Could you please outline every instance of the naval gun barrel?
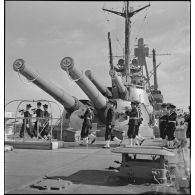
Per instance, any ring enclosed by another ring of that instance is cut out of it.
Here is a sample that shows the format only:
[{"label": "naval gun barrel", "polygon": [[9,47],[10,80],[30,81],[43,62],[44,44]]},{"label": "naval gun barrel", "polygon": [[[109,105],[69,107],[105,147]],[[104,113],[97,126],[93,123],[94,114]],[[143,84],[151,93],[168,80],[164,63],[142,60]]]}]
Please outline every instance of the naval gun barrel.
[{"label": "naval gun barrel", "polygon": [[60,88],[50,81],[46,79],[45,79],[36,72],[34,71],[29,67],[25,65],[25,61],[22,59],[17,59],[13,64],[13,68],[15,71],[20,73],[29,80],[39,87],[44,91],[50,95],[56,100],[64,106],[64,108],[69,110],[72,111],[79,109],[79,108],[82,104],[79,100],[74,97],[73,97],[66,93]]},{"label": "naval gun barrel", "polygon": [[93,103],[95,107],[95,108],[100,109],[106,108],[107,100],[107,98],[103,96],[100,92],[88,78],[79,70],[75,68],[73,58],[69,57],[66,57],[62,59],[60,64],[61,68],[69,74],[69,75],[85,93]]},{"label": "naval gun barrel", "polygon": [[118,76],[115,70],[114,69],[110,69],[109,73],[112,79],[115,83],[120,94],[122,94],[126,96],[127,94],[127,90],[122,81],[122,78]]},{"label": "naval gun barrel", "polygon": [[103,84],[99,82],[97,78],[92,74],[91,70],[87,70],[86,69],[85,74],[96,87],[104,96],[108,97],[112,97],[112,96],[111,92],[107,89],[107,87],[103,85]]}]

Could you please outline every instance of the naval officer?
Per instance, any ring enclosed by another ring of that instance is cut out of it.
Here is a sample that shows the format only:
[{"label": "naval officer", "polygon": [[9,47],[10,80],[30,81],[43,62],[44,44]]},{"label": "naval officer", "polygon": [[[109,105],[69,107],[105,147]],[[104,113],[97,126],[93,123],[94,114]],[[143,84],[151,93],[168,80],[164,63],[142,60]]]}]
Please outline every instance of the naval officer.
[{"label": "naval officer", "polygon": [[132,109],[128,111],[124,112],[127,113],[125,114],[129,116],[129,124],[128,122],[129,127],[127,133],[127,135],[129,139],[129,146],[135,145],[136,143],[136,139],[135,141],[136,135],[136,131],[138,127],[136,126],[140,125],[138,123],[138,111],[136,107],[137,103],[137,101],[132,101],[131,104]]},{"label": "naval officer", "polygon": [[96,138],[95,135],[94,135],[90,132],[92,128],[92,122],[94,118],[94,114],[93,112],[94,108],[92,106],[88,106],[90,105],[88,102],[87,108],[83,116],[80,117],[84,119],[83,122],[81,133],[81,145],[84,144],[84,145],[88,144],[89,140],[90,137],[91,143],[92,144],[94,143]]},{"label": "naval officer", "polygon": [[186,116],[185,121],[187,124],[186,138],[191,138],[191,115],[190,110],[191,112],[191,106],[187,107],[189,108],[189,114]]},{"label": "naval officer", "polygon": [[48,106],[49,105],[45,104],[43,106],[44,111],[43,112],[43,127],[40,134],[41,134],[41,138],[42,137],[45,139],[47,139],[47,137],[49,133],[49,121],[50,113],[48,111]]},{"label": "naval officer", "polygon": [[43,112],[41,108],[41,104],[42,106],[41,102],[38,102],[37,105],[37,109],[32,109],[34,110],[34,114],[36,114],[36,121],[33,129],[33,133],[36,138],[38,134],[39,135],[40,130],[41,132],[42,124]]},{"label": "naval officer", "polygon": [[23,138],[24,136],[24,131],[26,128],[26,130],[28,134],[32,139],[33,135],[31,132],[31,118],[29,117],[32,117],[29,111],[32,106],[30,105],[32,104],[27,104],[26,107],[26,111],[23,111],[22,114],[24,114],[24,117],[22,126],[20,132],[20,138]]},{"label": "naval officer", "polygon": [[177,113],[175,111],[176,106],[172,104],[168,105],[169,114],[167,120],[168,118],[167,124],[167,128],[168,144],[167,143],[168,147],[169,148],[173,149],[174,147],[174,143],[177,142],[174,136],[175,128],[176,130],[177,118]]},{"label": "naval officer", "polygon": [[160,136],[162,139],[162,146],[166,146],[167,144],[166,142],[168,141],[165,139],[167,134],[167,130],[165,129],[167,129],[168,115],[169,115],[167,109],[167,104],[163,103],[161,106],[161,110],[162,109],[160,113],[159,122]]},{"label": "naval officer", "polygon": [[105,148],[110,148],[110,141],[115,141],[119,146],[122,142],[122,140],[118,139],[113,133],[114,128],[115,124],[116,116],[116,112],[117,102],[113,100],[109,100],[110,107],[107,112],[106,119],[106,125],[105,138],[106,144],[102,147]]}]

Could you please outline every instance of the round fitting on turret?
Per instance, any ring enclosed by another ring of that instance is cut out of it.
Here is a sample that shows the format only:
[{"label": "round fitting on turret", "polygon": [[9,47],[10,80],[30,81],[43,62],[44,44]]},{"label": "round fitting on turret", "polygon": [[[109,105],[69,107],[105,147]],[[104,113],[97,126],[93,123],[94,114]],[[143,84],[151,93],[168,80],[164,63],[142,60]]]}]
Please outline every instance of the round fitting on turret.
[{"label": "round fitting on turret", "polygon": [[87,70],[86,69],[85,74],[89,79],[92,79],[91,74],[92,76],[91,70]]},{"label": "round fitting on turret", "polygon": [[14,61],[13,65],[13,69],[17,72],[18,72],[24,69],[25,67],[25,61],[22,59],[18,59]]},{"label": "round fitting on turret", "polygon": [[69,57],[65,57],[61,60],[60,64],[61,68],[66,71],[72,69],[74,67],[74,63],[73,58]]}]

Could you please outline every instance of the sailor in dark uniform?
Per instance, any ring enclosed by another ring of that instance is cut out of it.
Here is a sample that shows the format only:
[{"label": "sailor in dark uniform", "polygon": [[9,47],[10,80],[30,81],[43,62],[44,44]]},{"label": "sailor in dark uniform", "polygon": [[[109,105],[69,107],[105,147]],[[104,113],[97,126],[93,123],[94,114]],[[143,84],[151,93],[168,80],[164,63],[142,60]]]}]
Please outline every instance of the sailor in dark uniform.
[{"label": "sailor in dark uniform", "polygon": [[169,114],[167,110],[167,104],[163,103],[161,106],[162,109],[160,113],[159,122],[160,136],[162,139],[162,146],[166,146],[167,142],[166,137],[167,133],[166,129],[167,129],[168,116]]},{"label": "sailor in dark uniform", "polygon": [[119,59],[118,62],[118,68],[114,67],[115,71],[117,72],[121,72],[123,75],[125,72],[125,64],[123,59]]},{"label": "sailor in dark uniform", "polygon": [[129,139],[129,145],[127,146],[131,146],[135,144],[136,131],[138,124],[138,111],[136,107],[137,103],[136,101],[132,101],[131,104],[132,109],[129,111],[124,112],[129,116],[129,124],[128,122],[129,127],[127,133],[127,135]]},{"label": "sailor in dark uniform", "polygon": [[173,149],[174,147],[174,142],[176,142],[174,135],[175,129],[176,129],[177,119],[177,113],[175,111],[176,106],[175,106],[171,104],[168,107],[168,109],[170,112],[167,119],[168,119],[167,124],[167,128],[166,132],[167,130],[168,142],[168,148],[169,148]]},{"label": "sailor in dark uniform", "polygon": [[190,110],[191,112],[191,108],[189,105],[189,114],[187,114],[186,118],[185,116],[185,121],[187,124],[186,138],[191,138],[191,117]]},{"label": "sailor in dark uniform", "polygon": [[[27,104],[26,107],[26,111],[24,111],[20,114],[24,114],[24,117],[22,126],[20,132],[20,138],[23,138],[24,136],[24,130],[26,130],[28,134],[32,139],[33,135],[31,132],[31,119],[29,117],[32,117],[29,111],[32,106],[29,104]],[[28,117],[28,118],[25,119],[25,117]]]},{"label": "sailor in dark uniform", "polygon": [[116,116],[115,110],[117,105],[117,102],[113,100],[109,100],[110,107],[107,112],[106,121],[106,127],[105,138],[106,144],[102,147],[105,148],[110,148],[110,141],[115,141],[119,146],[122,142],[122,140],[118,139],[113,133],[114,128],[115,124]]},{"label": "sailor in dark uniform", "polygon": [[93,135],[90,131],[92,128],[92,122],[94,118],[93,107],[91,106],[87,106],[87,108],[84,114],[84,116],[80,117],[84,119],[81,132],[81,145],[84,144],[84,145],[88,144],[89,141],[89,137],[91,139],[91,143],[92,145],[95,141],[95,137],[96,139],[95,135]]},{"label": "sailor in dark uniform", "polygon": [[47,137],[49,133],[49,119],[50,115],[48,111],[47,112],[48,108],[48,106],[49,105],[45,104],[43,106],[44,109],[43,114],[43,127],[40,134],[41,134],[41,138],[42,137],[45,139],[47,139]]},{"label": "sailor in dark uniform", "polygon": [[36,138],[38,134],[39,136],[39,132],[41,132],[42,124],[43,112],[41,108],[41,104],[42,106],[41,102],[38,102],[37,105],[37,109],[34,109],[34,114],[36,114],[36,121],[33,129],[33,133]]}]

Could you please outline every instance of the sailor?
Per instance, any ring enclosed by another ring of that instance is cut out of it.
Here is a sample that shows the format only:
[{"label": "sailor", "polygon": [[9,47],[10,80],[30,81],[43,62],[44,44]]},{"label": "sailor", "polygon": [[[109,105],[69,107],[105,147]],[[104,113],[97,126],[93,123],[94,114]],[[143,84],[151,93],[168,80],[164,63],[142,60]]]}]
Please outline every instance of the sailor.
[{"label": "sailor", "polygon": [[[32,117],[29,111],[32,106],[30,105],[32,104],[27,104],[26,107],[26,111],[22,110],[22,113],[20,114],[24,114],[24,117],[22,126],[20,132],[20,138],[24,137],[24,130],[26,130],[28,134],[32,139],[33,135],[31,132],[31,118],[28,117]],[[27,117],[29,118],[26,118]]]},{"label": "sailor", "polygon": [[50,115],[48,111],[47,112],[48,108],[48,106],[49,105],[45,104],[43,106],[44,111],[43,112],[43,128],[42,128],[40,133],[41,137],[42,137],[47,140],[49,138],[47,137],[49,134],[49,119]]},{"label": "sailor", "polygon": [[129,127],[127,133],[127,135],[129,139],[129,145],[127,146],[131,146],[136,144],[136,130],[138,127],[137,128],[138,124],[138,111],[136,107],[137,103],[137,101],[132,101],[131,104],[132,109],[128,111],[124,112],[129,116],[129,124],[128,122]]},{"label": "sailor", "polygon": [[87,105],[87,108],[84,114],[81,118],[83,118],[84,119],[81,132],[81,145],[84,144],[84,145],[88,144],[90,138],[91,142],[92,145],[95,141],[95,137],[96,139],[95,135],[94,135],[90,132],[92,128],[92,122],[94,118],[94,114],[93,112],[94,108],[91,106]]},{"label": "sailor", "polygon": [[166,128],[167,130],[168,115],[169,115],[167,109],[167,104],[163,103],[161,106],[162,109],[160,113],[159,120],[160,138],[161,136],[162,140],[162,146],[166,146],[167,144],[166,136],[167,134]]},{"label": "sailor", "polygon": [[39,137],[39,132],[41,132],[42,124],[43,112],[41,108],[41,104],[42,106],[41,102],[38,102],[37,105],[37,109],[33,109],[33,113],[36,114],[36,121],[33,129],[33,133],[36,138],[38,134]]},{"label": "sailor", "polygon": [[188,113],[187,116],[185,118],[185,123],[187,123],[187,129],[186,134],[186,138],[191,138],[191,112],[190,114],[191,110],[191,106],[188,107],[189,111],[189,115]]},{"label": "sailor", "polygon": [[166,132],[168,133],[166,133],[168,137],[168,144],[167,142],[168,148],[173,149],[174,147],[174,143],[176,143],[177,142],[174,136],[174,134],[176,127],[177,119],[177,115],[175,111],[176,106],[172,104],[169,104],[167,108],[169,112],[167,124],[167,128]]},{"label": "sailor", "polygon": [[142,123],[143,120],[141,110],[140,104],[141,103],[137,102],[138,117],[138,125],[136,126],[136,130],[135,135],[136,133],[136,140],[135,138],[136,145],[141,145],[144,141],[145,140],[139,133],[139,128]]},{"label": "sailor", "polygon": [[122,142],[122,140],[118,139],[113,133],[114,127],[115,125],[116,115],[115,111],[117,106],[117,102],[113,100],[109,100],[110,107],[107,112],[106,121],[106,127],[105,138],[106,144],[102,147],[105,148],[110,148],[110,141],[115,141],[119,146]]},{"label": "sailor", "polygon": [[116,71],[117,72],[124,72],[125,70],[125,66],[124,68],[125,64],[125,61],[123,59],[119,59],[118,62],[118,68],[114,67],[114,68]]}]

